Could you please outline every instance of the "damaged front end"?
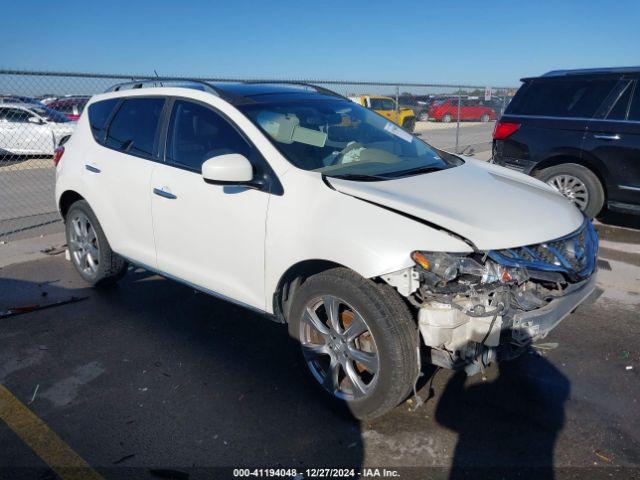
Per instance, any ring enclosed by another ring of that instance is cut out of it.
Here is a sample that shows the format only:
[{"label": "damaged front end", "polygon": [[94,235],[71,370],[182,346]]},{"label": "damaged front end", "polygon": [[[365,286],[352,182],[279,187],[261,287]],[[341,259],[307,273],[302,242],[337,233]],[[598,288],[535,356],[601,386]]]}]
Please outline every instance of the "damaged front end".
[{"label": "damaged front end", "polygon": [[399,290],[418,310],[418,324],[424,343],[430,348],[432,364],[453,369],[465,368],[468,374],[476,374],[493,361],[512,358],[520,354],[532,343],[545,337],[559,322],[592,294],[595,288],[598,239],[593,225],[587,218],[576,232],[553,241],[511,249],[461,254],[438,252],[412,252],[412,258],[417,266],[404,271],[386,275],[382,278]]}]

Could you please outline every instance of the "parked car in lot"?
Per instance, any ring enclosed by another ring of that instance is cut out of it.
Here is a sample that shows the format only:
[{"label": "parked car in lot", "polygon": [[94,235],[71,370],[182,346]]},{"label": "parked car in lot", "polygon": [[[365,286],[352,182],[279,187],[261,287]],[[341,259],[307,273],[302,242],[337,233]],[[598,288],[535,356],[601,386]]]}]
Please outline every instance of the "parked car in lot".
[{"label": "parked car in lot", "polygon": [[429,108],[426,102],[418,99],[417,97],[410,95],[400,95],[398,98],[398,104],[401,109],[409,109],[413,111],[415,119],[418,121],[428,121],[428,110]]},{"label": "parked car in lot", "polygon": [[68,143],[56,151],[56,201],[65,224],[70,257],[81,278],[98,287],[115,282],[125,274],[128,262],[257,311],[288,325],[288,333],[297,343],[300,362],[312,381],[329,397],[346,403],[357,418],[380,416],[404,400],[419,376],[421,344],[432,364],[477,373],[497,359],[507,359],[522,353],[532,342],[542,338],[595,290],[597,237],[591,221],[551,187],[531,177],[467,157],[457,156],[435,149],[382,116],[326,89],[262,84],[184,84],[154,88],[152,81],[117,86],[91,99]]},{"label": "parked car in lot", "polygon": [[605,204],[610,210],[640,214],[640,68],[623,68],[556,71],[534,78],[525,78],[522,85],[494,130],[493,161],[497,164],[509,167],[534,176],[552,186],[572,201],[590,217],[597,215]]},{"label": "parked car in lot", "polygon": [[[476,121],[487,122],[496,120],[496,112],[491,108],[483,105],[477,100],[464,98],[460,100],[460,121]],[[458,120],[458,98],[450,98],[436,101],[430,106],[428,115],[430,119],[447,123]]]},{"label": "parked car in lot", "polygon": [[75,122],[71,122],[63,115],[41,104],[13,103],[6,104],[0,104],[0,155],[42,155],[49,156],[53,154],[56,147],[71,135],[75,126]]},{"label": "parked car in lot", "polygon": [[416,117],[412,108],[405,108],[397,107],[395,100],[389,97],[366,95],[350,97],[351,100],[361,105],[371,109],[412,133],[415,128]]},{"label": "parked car in lot", "polygon": [[64,114],[70,120],[74,121],[78,119],[90,97],[86,96],[80,96],[76,97],[64,97],[48,103],[48,107]]},{"label": "parked car in lot", "polygon": [[0,104],[5,103],[22,103],[35,104],[39,104],[38,100],[31,97],[15,95],[0,95]]}]

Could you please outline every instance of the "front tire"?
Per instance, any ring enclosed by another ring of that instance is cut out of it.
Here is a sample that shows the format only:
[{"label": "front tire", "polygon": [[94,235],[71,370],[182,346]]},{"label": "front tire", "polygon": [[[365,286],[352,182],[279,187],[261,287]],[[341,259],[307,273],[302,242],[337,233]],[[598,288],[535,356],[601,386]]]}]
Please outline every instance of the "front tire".
[{"label": "front tire", "polygon": [[590,218],[595,217],[601,210],[604,204],[605,196],[603,187],[597,176],[590,170],[580,165],[571,163],[567,163],[543,169],[535,174],[538,179],[553,187],[572,202]]},{"label": "front tire", "polygon": [[99,287],[113,284],[125,275],[128,265],[124,259],[112,251],[98,220],[88,203],[84,200],[79,200],[72,204],[65,218],[65,227],[67,243],[71,260],[75,268],[82,278],[91,285]]},{"label": "front tire", "polygon": [[418,334],[416,325],[406,305],[396,291],[387,285],[376,284],[345,268],[335,268],[313,276],[303,283],[294,296],[289,322],[289,334],[298,344],[297,349],[303,368],[316,386],[332,401],[344,403],[356,418],[367,419],[378,417],[388,412],[406,398],[418,374],[418,360],[417,356]]},{"label": "front tire", "polygon": [[486,114],[486,113],[481,116],[480,120],[482,123],[486,123],[489,122],[490,118],[489,114]]},{"label": "front tire", "polygon": [[442,121],[444,123],[451,123],[452,119],[452,116],[449,114],[445,114],[442,118],[441,122]]}]

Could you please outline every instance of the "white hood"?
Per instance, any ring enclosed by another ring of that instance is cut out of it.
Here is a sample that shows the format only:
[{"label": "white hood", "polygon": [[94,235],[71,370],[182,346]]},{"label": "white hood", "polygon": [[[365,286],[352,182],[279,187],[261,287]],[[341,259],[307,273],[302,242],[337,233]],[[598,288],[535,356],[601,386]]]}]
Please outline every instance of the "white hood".
[{"label": "white hood", "polygon": [[388,207],[422,219],[455,233],[473,242],[479,250],[502,249],[535,244],[559,238],[579,228],[584,219],[579,210],[553,189],[540,181],[508,169],[465,157],[465,164],[445,170],[394,180],[370,182],[362,182],[328,178],[332,186],[340,192]]}]

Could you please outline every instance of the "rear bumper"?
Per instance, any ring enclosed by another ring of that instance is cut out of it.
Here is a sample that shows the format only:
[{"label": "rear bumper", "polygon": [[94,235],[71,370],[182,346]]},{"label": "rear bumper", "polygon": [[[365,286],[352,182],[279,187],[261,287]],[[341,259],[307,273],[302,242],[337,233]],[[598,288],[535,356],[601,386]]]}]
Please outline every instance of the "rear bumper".
[{"label": "rear bumper", "polygon": [[534,168],[537,162],[529,160],[522,159],[510,157],[504,157],[496,153],[494,148],[493,158],[493,162],[497,165],[503,166],[517,171],[526,174],[530,174]]}]

